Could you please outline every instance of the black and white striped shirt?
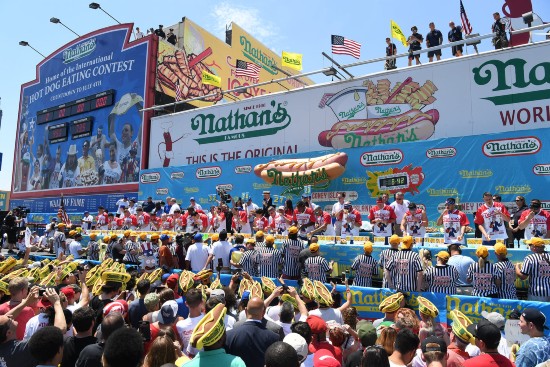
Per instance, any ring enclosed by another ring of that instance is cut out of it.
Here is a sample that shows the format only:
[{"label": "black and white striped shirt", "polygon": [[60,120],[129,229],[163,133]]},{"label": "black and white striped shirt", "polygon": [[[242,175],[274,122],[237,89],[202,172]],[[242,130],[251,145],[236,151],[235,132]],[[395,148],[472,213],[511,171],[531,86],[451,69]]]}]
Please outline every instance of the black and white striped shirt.
[{"label": "black and white striped shirt", "polygon": [[[400,250],[397,249],[390,248],[383,250],[380,254],[379,261],[379,265],[382,269],[382,274],[387,264],[392,257]],[[388,287],[387,286],[385,277],[383,277],[382,286],[384,288]]]},{"label": "black and white striped shirt", "polygon": [[546,252],[544,253],[534,253],[526,256],[521,269],[521,273],[529,276],[529,287],[528,294],[531,295],[541,297],[550,297],[550,254]]},{"label": "black and white striped shirt", "polygon": [[400,291],[416,291],[417,287],[417,273],[423,270],[421,262],[418,253],[407,250],[401,250],[394,254],[394,256],[386,263],[386,268],[390,273],[394,288]]},{"label": "black and white striped shirt", "polygon": [[305,264],[305,270],[308,275],[308,278],[313,281],[316,280],[325,283],[326,281],[326,275],[327,271],[331,270],[328,262],[323,257],[316,255],[318,256],[312,256],[306,259]]},{"label": "black and white striped shirt", "polygon": [[265,276],[271,278],[279,278],[279,265],[282,264],[282,255],[281,251],[272,247],[262,247],[257,250],[258,253],[259,271],[260,276]]},{"label": "black and white striped shirt", "polygon": [[88,244],[87,250],[87,254],[88,260],[95,260],[95,261],[99,260],[99,252],[100,250],[98,242],[94,241],[95,240],[90,240],[90,242]]},{"label": "black and white striped shirt", "polygon": [[123,259],[124,262],[139,263],[138,254],[134,255],[129,252],[136,250],[137,252],[140,247],[140,246],[137,242],[127,241],[125,245],[126,252]]},{"label": "black and white striped shirt", "polygon": [[371,256],[369,256],[362,254],[356,257],[351,265],[351,269],[355,271],[355,277],[353,281],[353,286],[368,287],[372,287],[372,277],[379,275],[378,265],[378,261]]},{"label": "black and white striped shirt", "polygon": [[498,289],[498,297],[502,299],[517,299],[517,295],[515,283],[516,279],[516,273],[514,265],[507,259],[504,261],[497,261],[494,265],[497,271],[496,277],[501,280],[501,285]]},{"label": "black and white striped shirt", "polygon": [[284,275],[291,276],[295,277],[300,275],[300,270],[299,255],[301,251],[306,247],[303,241],[296,239],[288,239],[283,242],[281,249],[284,259],[284,263],[282,272]]},{"label": "black and white striped shirt", "polygon": [[493,264],[486,260],[485,265],[482,270],[477,262],[472,263],[468,269],[467,278],[472,280],[473,289],[472,292],[472,296],[485,297],[498,294],[498,290],[495,282],[497,271]]},{"label": "black and white striped shirt", "polygon": [[428,267],[425,271],[425,280],[428,287],[426,291],[430,292],[443,293],[453,295],[451,294],[456,294],[456,290],[457,284],[459,277],[459,272],[454,266],[450,265],[437,265],[432,267]]},{"label": "black and white striped shirt", "polygon": [[258,252],[255,250],[248,250],[243,253],[243,254],[239,262],[239,265],[241,265],[244,272],[246,272],[251,276],[258,276]]}]

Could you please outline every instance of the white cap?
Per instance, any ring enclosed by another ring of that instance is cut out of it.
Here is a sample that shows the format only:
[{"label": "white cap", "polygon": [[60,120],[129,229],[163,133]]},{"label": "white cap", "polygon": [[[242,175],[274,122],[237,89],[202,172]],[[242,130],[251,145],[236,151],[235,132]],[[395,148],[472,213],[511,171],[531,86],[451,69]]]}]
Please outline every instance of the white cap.
[{"label": "white cap", "polygon": [[505,325],[506,321],[504,317],[504,316],[499,313],[495,312],[488,313],[487,311],[482,311],[481,314],[482,317],[487,320],[500,329],[503,329]]},{"label": "white cap", "polygon": [[301,363],[307,358],[308,354],[308,346],[306,340],[300,335],[296,333],[290,333],[284,337],[283,342],[288,344],[295,349],[297,353]]}]

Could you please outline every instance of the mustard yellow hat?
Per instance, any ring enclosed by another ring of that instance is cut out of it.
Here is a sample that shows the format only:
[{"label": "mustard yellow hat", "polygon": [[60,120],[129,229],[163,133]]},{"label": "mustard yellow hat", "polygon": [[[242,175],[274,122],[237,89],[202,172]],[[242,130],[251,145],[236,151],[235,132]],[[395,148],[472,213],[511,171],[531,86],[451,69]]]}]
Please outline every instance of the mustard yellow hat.
[{"label": "mustard yellow hat", "polygon": [[288,229],[288,233],[291,234],[297,234],[298,232],[298,228],[296,226],[292,226]]},{"label": "mustard yellow hat", "polygon": [[373,243],[370,241],[366,241],[363,247],[364,252],[370,254],[372,253],[373,249]]},{"label": "mustard yellow hat", "polygon": [[270,278],[263,276],[261,278],[262,285],[262,289],[265,295],[270,295],[276,287],[276,285]]},{"label": "mustard yellow hat", "polygon": [[9,289],[8,288],[8,283],[4,282],[5,281],[0,281],[0,291],[1,291],[6,295],[10,295]]},{"label": "mustard yellow hat", "polygon": [[402,239],[402,248],[405,249],[410,249],[412,248],[414,243],[414,239],[410,236],[404,236]]},{"label": "mustard yellow hat", "polygon": [[308,278],[303,278],[303,283],[300,289],[301,294],[305,297],[312,300],[315,299],[315,287],[312,281]]},{"label": "mustard yellow hat", "polygon": [[298,303],[295,298],[288,294],[283,294],[281,298],[282,301],[284,302],[288,302],[292,304],[295,310],[299,309],[298,308]]},{"label": "mustard yellow hat", "polygon": [[404,298],[404,295],[400,292],[397,293],[385,298],[380,304],[379,306],[379,310],[384,313],[388,313],[397,311],[401,307],[401,303]]},{"label": "mustard yellow hat", "polygon": [[423,314],[431,317],[434,318],[439,314],[439,310],[437,308],[432,302],[427,299],[423,297],[419,296],[417,299],[419,304],[419,312]]},{"label": "mustard yellow hat", "polygon": [[114,282],[126,284],[131,278],[130,274],[126,273],[110,271],[107,271],[102,273],[101,278],[103,282]]},{"label": "mustard yellow hat", "polygon": [[275,237],[273,235],[269,235],[265,237],[264,241],[267,243],[273,244],[275,241]]},{"label": "mustard yellow hat", "polygon": [[507,250],[506,245],[505,245],[502,243],[496,243],[494,246],[494,250],[496,254],[502,255],[506,255],[507,254]]},{"label": "mustard yellow hat", "polygon": [[545,243],[543,239],[538,237],[533,237],[529,240],[526,240],[525,242],[526,244],[535,246],[540,247],[544,247]]},{"label": "mustard yellow hat", "polygon": [[441,251],[437,253],[436,257],[439,258],[443,259],[444,260],[449,260],[450,256],[450,254],[446,251]]},{"label": "mustard yellow hat", "polygon": [[486,246],[479,246],[476,251],[476,256],[481,258],[485,258],[488,257],[488,250]]},{"label": "mustard yellow hat", "polygon": [[398,244],[402,241],[401,240],[399,236],[394,234],[395,235],[392,235],[389,239],[389,243],[393,245]]},{"label": "mustard yellow hat", "polygon": [[225,326],[223,321],[226,311],[224,304],[219,303],[205,315],[195,327],[190,339],[190,343],[194,348],[201,349],[205,346],[210,346],[215,344],[222,338],[225,331]]},{"label": "mustard yellow hat", "polygon": [[309,247],[310,251],[312,252],[316,252],[318,251],[320,246],[319,245],[318,243],[312,243]]}]

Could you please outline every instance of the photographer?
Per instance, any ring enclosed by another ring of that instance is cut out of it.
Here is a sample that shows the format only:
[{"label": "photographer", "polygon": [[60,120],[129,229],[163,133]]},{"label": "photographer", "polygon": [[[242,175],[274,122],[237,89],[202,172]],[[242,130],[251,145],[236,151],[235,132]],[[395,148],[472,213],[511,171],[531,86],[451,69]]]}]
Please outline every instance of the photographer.
[{"label": "photographer", "polygon": [[541,208],[541,201],[538,199],[532,199],[528,210],[524,210],[520,217],[518,226],[519,230],[525,230],[524,235],[524,239],[530,239],[534,237],[544,238],[548,238],[548,230],[550,227],[550,213]]},{"label": "photographer", "polygon": [[[9,211],[4,220],[3,227],[2,225],[3,232],[7,234],[8,248],[8,254],[15,254],[13,248],[16,242],[17,228],[16,217],[12,211]],[[17,209],[13,210],[16,211]]]}]

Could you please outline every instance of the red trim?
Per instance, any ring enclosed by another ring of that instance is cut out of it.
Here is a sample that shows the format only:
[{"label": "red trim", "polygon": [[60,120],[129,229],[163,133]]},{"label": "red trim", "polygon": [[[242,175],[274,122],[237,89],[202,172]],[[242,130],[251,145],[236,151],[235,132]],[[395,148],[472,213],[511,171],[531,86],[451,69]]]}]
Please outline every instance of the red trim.
[{"label": "red trim", "polygon": [[[147,57],[147,67],[146,84],[145,86],[146,90],[144,98],[144,109],[155,105],[155,100],[156,70],[158,54],[158,45],[159,41],[157,36],[151,35],[146,38],[150,38],[149,49]],[[148,160],[149,156],[150,140],[151,118],[153,117],[154,111],[145,111],[143,116],[142,137],[142,146],[141,169],[149,168],[149,164]]]},{"label": "red trim", "polygon": [[60,196],[62,192],[64,196],[77,195],[84,195],[104,193],[114,193],[135,192],[139,189],[138,183],[132,183],[128,184],[121,184],[86,187],[79,187],[67,189],[56,189],[35,191],[17,192],[12,192],[10,198],[17,199],[29,199]]}]

